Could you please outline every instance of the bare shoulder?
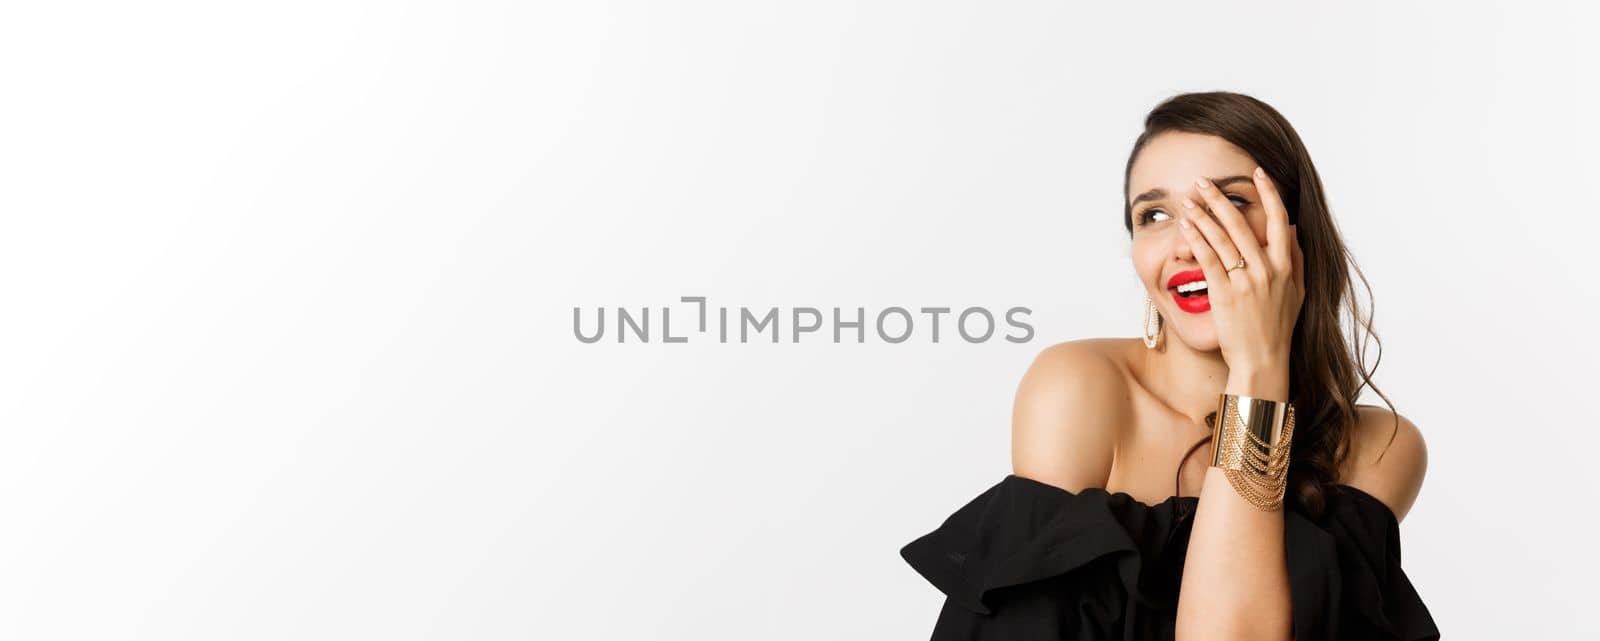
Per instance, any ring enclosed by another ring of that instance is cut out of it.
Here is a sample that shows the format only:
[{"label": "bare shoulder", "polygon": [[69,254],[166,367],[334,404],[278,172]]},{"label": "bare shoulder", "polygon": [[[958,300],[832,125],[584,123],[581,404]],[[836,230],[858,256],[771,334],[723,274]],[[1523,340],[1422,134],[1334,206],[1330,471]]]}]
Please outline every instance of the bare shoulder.
[{"label": "bare shoulder", "polygon": [[1120,430],[1130,416],[1129,393],[1125,365],[1126,341],[1118,339],[1085,339],[1054,344],[1042,350],[1033,360],[1019,384],[1014,403],[1012,433],[1013,473],[1075,492],[1088,487],[1106,487]]},{"label": "bare shoulder", "polygon": [[1351,441],[1351,449],[1341,471],[1341,481],[1364,491],[1386,504],[1402,521],[1418,497],[1426,473],[1427,463],[1426,443],[1418,426],[1407,418],[1383,408],[1369,405],[1357,405],[1358,419]]}]

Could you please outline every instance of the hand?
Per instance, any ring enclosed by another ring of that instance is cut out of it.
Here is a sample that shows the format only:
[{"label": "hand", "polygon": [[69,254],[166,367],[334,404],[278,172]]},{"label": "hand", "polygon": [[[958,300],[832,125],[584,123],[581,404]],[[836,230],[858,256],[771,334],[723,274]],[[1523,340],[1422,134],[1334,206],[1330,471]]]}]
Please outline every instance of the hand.
[{"label": "hand", "polygon": [[[1281,372],[1286,377],[1292,334],[1304,296],[1303,261],[1294,226],[1289,224],[1286,209],[1272,180],[1257,166],[1253,178],[1267,215],[1267,245],[1262,247],[1245,217],[1225,195],[1203,177],[1196,181],[1211,217],[1186,198],[1179,224],[1206,277],[1211,310],[1222,354],[1230,369],[1230,379],[1238,370],[1247,374]],[[1243,257],[1246,267],[1232,269]],[[1287,381],[1283,382],[1283,397],[1287,395]]]}]

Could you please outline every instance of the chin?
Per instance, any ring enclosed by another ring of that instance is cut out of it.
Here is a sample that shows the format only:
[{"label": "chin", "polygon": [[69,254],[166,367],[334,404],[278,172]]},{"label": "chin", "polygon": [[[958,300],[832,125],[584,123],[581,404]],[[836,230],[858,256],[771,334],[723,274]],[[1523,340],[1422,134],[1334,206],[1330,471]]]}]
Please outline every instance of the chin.
[{"label": "chin", "polygon": [[1212,351],[1220,349],[1220,344],[1217,338],[1215,331],[1208,318],[1192,318],[1178,326],[1168,328],[1177,329],[1176,333],[1184,344],[1197,351]]}]

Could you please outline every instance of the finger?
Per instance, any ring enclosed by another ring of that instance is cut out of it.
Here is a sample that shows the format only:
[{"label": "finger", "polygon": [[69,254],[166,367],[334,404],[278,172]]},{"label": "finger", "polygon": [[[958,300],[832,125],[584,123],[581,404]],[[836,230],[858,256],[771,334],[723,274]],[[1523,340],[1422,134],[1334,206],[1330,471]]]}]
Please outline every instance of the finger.
[{"label": "finger", "polygon": [[1221,228],[1217,221],[1200,210],[1191,200],[1184,199],[1185,211],[1184,215],[1191,226],[1195,228],[1213,251],[1224,274],[1223,280],[1212,282],[1219,286],[1233,276],[1230,270],[1239,263],[1240,255],[1226,231]]},{"label": "finger", "polygon": [[1291,233],[1287,210],[1278,191],[1275,183],[1259,165],[1254,171],[1254,181],[1267,214],[1267,253],[1276,266],[1283,268],[1289,267],[1292,261],[1290,245],[1297,245]]},{"label": "finger", "polygon": [[1206,277],[1209,296],[1216,296],[1220,293],[1226,297],[1226,288],[1221,285],[1227,281],[1225,268],[1219,259],[1217,254],[1207,240],[1193,223],[1194,217],[1179,217],[1180,227],[1183,234]]},{"label": "finger", "polygon": [[[1253,230],[1244,216],[1219,188],[1203,177],[1196,180],[1201,196],[1207,203],[1210,210],[1227,234],[1239,255],[1246,259],[1248,269],[1264,274],[1270,265],[1266,262]],[[1236,259],[1230,266],[1238,263]]]}]

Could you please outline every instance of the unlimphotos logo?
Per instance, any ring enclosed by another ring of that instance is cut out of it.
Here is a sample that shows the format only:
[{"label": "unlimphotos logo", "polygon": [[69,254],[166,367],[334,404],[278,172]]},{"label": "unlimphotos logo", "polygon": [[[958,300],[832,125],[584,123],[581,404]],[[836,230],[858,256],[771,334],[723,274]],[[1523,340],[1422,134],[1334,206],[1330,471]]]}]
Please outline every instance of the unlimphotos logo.
[{"label": "unlimphotos logo", "polygon": [[[853,334],[856,343],[865,343],[869,334],[867,308],[832,307],[829,315],[814,306],[769,307],[759,312],[744,306],[734,307],[715,307],[716,339],[720,343],[757,341],[770,329],[770,343],[779,343],[786,322],[789,343],[801,343],[803,335],[822,333],[826,316],[831,316],[830,332],[808,338],[807,342],[826,342],[829,333],[833,343],[845,342],[844,335]],[[877,342],[902,343],[918,335],[928,342],[941,343],[941,319],[948,317],[960,338],[970,343],[981,343],[991,340],[999,329],[995,314],[985,307],[974,306],[955,311],[950,307],[920,307],[917,315],[903,306],[890,306],[877,311],[870,326]],[[687,343],[692,337],[708,335],[711,309],[704,296],[683,296],[679,302],[696,305],[698,329],[674,335],[672,324],[673,307],[659,306],[659,343]],[[640,307],[636,311],[616,306],[614,332],[616,343],[626,343],[630,334],[639,343],[652,343],[651,307]],[[585,322],[583,308],[573,307],[573,334],[582,343],[597,343],[605,339],[608,332],[607,307],[596,307],[593,321]],[[1004,340],[1014,343],[1026,343],[1032,339],[1035,329],[1024,319],[1033,311],[1026,307],[1009,307],[1003,315],[1005,326],[1021,331],[1021,335],[1005,334]],[[736,333],[736,339],[730,339],[730,332]],[[730,323],[730,309],[735,319]]]}]

